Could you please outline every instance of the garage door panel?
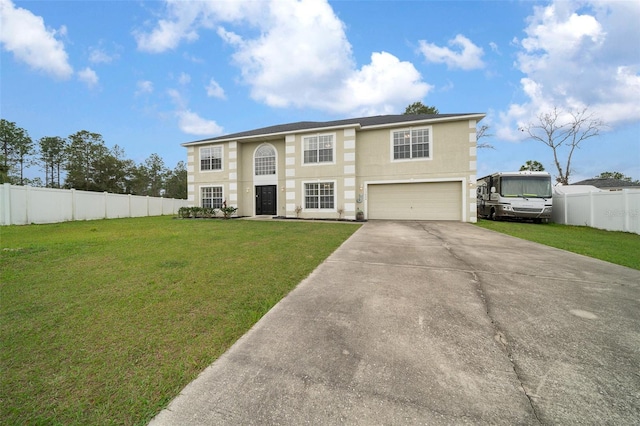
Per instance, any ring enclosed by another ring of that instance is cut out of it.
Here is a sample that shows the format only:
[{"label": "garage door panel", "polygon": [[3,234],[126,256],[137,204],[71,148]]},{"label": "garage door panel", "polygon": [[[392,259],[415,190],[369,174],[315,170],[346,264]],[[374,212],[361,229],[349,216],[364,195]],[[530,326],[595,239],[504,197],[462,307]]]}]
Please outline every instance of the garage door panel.
[{"label": "garage door panel", "polygon": [[462,220],[462,199],[460,182],[434,182],[429,183],[376,184],[368,186],[368,219],[413,220]]}]

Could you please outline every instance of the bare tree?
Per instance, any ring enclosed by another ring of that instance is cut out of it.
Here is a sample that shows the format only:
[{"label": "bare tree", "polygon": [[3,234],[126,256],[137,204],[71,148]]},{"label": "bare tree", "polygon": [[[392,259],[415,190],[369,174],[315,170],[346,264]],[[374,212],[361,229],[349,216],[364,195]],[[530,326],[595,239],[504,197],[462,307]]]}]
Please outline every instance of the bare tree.
[{"label": "bare tree", "polygon": [[[561,109],[554,106],[552,110],[538,115],[536,123],[530,123],[519,130],[528,134],[529,138],[542,143],[551,148],[554,158],[554,162],[558,171],[557,182],[565,185],[569,183],[569,179],[571,172],[571,162],[574,151],[586,140],[599,135],[601,130],[605,125],[603,121],[588,111],[586,107],[580,111],[566,113]],[[566,163],[560,164],[564,160],[560,157],[566,151]]]},{"label": "bare tree", "polygon": [[493,135],[488,133],[489,127],[488,125],[482,125],[481,127],[476,130],[476,134],[477,148],[484,148],[495,149],[494,146],[488,143],[484,142],[480,143],[479,141],[483,138],[484,138],[492,137]]}]

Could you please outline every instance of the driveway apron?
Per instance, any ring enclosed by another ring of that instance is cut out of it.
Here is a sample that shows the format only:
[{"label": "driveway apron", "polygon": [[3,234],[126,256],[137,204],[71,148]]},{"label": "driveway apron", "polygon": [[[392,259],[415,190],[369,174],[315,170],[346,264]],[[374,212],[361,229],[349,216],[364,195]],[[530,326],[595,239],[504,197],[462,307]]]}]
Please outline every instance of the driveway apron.
[{"label": "driveway apron", "polygon": [[455,222],[405,222],[369,221],[327,259],[152,420],[151,425],[380,424],[633,424],[640,420],[640,272],[485,230],[470,224]]}]

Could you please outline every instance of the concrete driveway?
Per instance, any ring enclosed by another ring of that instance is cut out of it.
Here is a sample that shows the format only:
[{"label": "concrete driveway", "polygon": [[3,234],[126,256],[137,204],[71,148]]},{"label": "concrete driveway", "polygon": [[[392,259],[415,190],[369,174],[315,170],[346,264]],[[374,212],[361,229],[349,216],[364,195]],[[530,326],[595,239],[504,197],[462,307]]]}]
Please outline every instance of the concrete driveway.
[{"label": "concrete driveway", "polygon": [[622,267],[488,231],[469,224],[453,222],[400,222],[369,221],[232,347],[194,381],[150,423],[154,425],[377,424],[637,424],[640,420],[640,271]]}]

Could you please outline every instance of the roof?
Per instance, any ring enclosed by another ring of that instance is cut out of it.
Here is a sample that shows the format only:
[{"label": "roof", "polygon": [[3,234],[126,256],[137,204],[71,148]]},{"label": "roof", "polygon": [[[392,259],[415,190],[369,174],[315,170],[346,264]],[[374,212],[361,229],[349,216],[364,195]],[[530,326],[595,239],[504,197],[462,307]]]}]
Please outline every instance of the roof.
[{"label": "roof", "polygon": [[598,188],[619,188],[636,187],[640,187],[640,184],[620,179],[606,178],[594,178],[590,179],[587,179],[570,185],[590,185],[594,186]]},{"label": "roof", "polygon": [[364,128],[383,127],[399,123],[455,120],[460,118],[476,116],[480,119],[484,117],[484,114],[478,113],[466,113],[464,114],[441,114],[393,115],[382,115],[347,119],[323,122],[309,121],[304,121],[293,123],[276,125],[252,130],[184,143],[181,146],[196,145],[206,143],[228,141],[242,139],[251,139],[292,133],[307,130],[354,127]]}]

